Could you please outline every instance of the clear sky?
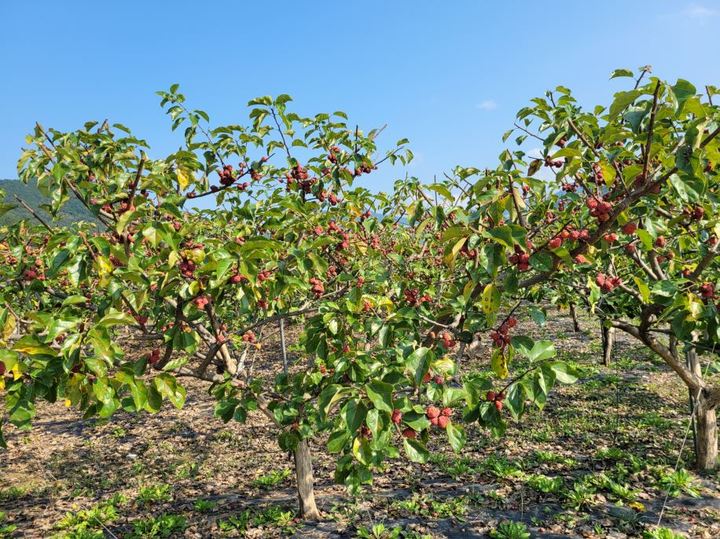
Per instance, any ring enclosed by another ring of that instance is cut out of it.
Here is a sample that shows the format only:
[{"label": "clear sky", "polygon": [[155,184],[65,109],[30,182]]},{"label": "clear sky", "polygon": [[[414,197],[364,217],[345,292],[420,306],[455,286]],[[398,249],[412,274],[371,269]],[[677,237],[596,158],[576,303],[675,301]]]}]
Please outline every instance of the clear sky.
[{"label": "clear sky", "polygon": [[[121,121],[150,142],[153,157],[160,157],[179,146],[154,92],[178,81],[191,106],[206,110],[218,122],[246,121],[246,102],[257,95],[289,93],[299,113],[344,110],[365,130],[387,124],[386,143],[407,136],[417,157],[410,173],[426,180],[457,165],[493,166],[502,147],[501,134],[512,125],[515,112],[531,98],[559,84],[571,87],[584,105],[607,103],[623,83],[607,79],[613,68],[652,65],[656,74],[665,79],[686,78],[701,88],[706,84],[720,85],[720,0],[676,1],[469,1],[430,2],[421,0],[345,1],[204,2],[147,0],[103,1],[0,0],[0,178],[17,178],[16,163],[25,136],[37,122],[64,130],[74,129],[89,119]],[[391,171],[371,176],[375,188],[389,187]]]}]

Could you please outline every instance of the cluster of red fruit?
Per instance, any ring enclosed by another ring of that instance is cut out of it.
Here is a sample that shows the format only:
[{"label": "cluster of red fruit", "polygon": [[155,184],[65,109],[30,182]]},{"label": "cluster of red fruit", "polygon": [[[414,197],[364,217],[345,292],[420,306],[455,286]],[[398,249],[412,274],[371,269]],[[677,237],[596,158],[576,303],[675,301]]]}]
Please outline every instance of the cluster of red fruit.
[{"label": "cluster of red fruit", "polygon": [[324,286],[321,280],[315,277],[309,278],[309,282],[311,285],[311,290],[317,299],[322,296],[325,292]]},{"label": "cluster of red fruit", "polygon": [[501,392],[496,394],[494,391],[491,390],[486,393],[486,400],[494,403],[494,405],[498,411],[501,411],[503,407],[503,401],[505,397],[504,393]]},{"label": "cluster of red fruit", "polygon": [[593,163],[592,168],[595,184],[600,185],[604,184],[604,176],[602,170],[602,169],[598,163]]},{"label": "cluster of red fruit", "polygon": [[342,202],[342,200],[338,198],[335,193],[328,193],[323,190],[317,195],[320,202],[324,202],[327,199],[332,206],[336,205],[340,202]]},{"label": "cluster of red fruit", "polygon": [[186,277],[191,278],[194,276],[194,272],[196,268],[196,264],[191,260],[187,259],[183,259],[179,264],[179,268],[182,275]]},{"label": "cluster of red fruit", "polygon": [[596,218],[600,222],[607,222],[610,218],[610,213],[612,209],[612,203],[594,196],[586,199],[586,204],[590,211],[590,215]]},{"label": "cluster of red fruit", "polygon": [[577,186],[577,184],[573,183],[566,182],[562,183],[562,190],[566,192],[576,192]]},{"label": "cluster of red fruit", "polygon": [[22,275],[22,279],[27,282],[29,282],[37,279],[42,281],[46,279],[42,271],[40,271],[36,268],[29,268],[25,269]]},{"label": "cluster of red fruit", "polygon": [[373,166],[367,164],[363,164],[355,168],[354,172],[354,176],[359,176],[363,174],[367,174],[371,173],[374,168]]},{"label": "cluster of red fruit", "polygon": [[552,168],[559,168],[563,166],[564,162],[562,159],[557,159],[553,160],[549,156],[545,157],[544,162],[545,166]]},{"label": "cluster of red fruit", "polygon": [[263,270],[258,273],[257,278],[259,282],[263,282],[271,278],[272,274],[272,270]]},{"label": "cluster of red fruit", "polygon": [[714,299],[716,296],[715,289],[715,285],[711,283],[707,282],[700,285],[700,290],[701,296],[705,299]]},{"label": "cluster of red fruit", "polygon": [[419,297],[419,291],[416,289],[404,289],[403,293],[406,302],[411,306],[417,306],[424,303],[429,303],[432,301],[430,296],[426,293]]},{"label": "cluster of red fruit", "polygon": [[195,298],[194,301],[195,306],[199,309],[202,310],[210,303],[210,299],[207,296],[203,295]]},{"label": "cluster of red fruit", "polygon": [[148,361],[150,365],[154,365],[159,362],[159,361],[161,357],[161,353],[159,349],[153,349],[150,354],[148,358]]},{"label": "cluster of red fruit", "polygon": [[438,427],[442,429],[446,429],[447,425],[449,424],[452,413],[452,409],[448,407],[443,408],[442,410],[435,406],[432,405],[427,407],[426,412],[426,416],[430,421],[431,424]]},{"label": "cluster of red fruit", "polygon": [[244,333],[242,337],[242,341],[245,342],[252,344],[256,342],[256,336],[254,332],[249,330]]},{"label": "cluster of red fruit", "polygon": [[608,276],[603,273],[599,273],[596,277],[596,284],[600,287],[602,291],[608,293],[618,286],[622,285],[622,281],[618,276],[614,277]]},{"label": "cluster of red fruit", "polygon": [[514,316],[510,316],[507,320],[505,320],[497,330],[491,330],[490,337],[495,347],[504,349],[510,342],[509,330],[517,326],[517,320]]},{"label": "cluster of red fruit", "polygon": [[520,246],[516,245],[514,247],[514,253],[509,257],[509,261],[513,264],[517,266],[519,271],[526,271],[530,268],[529,261],[530,255],[524,252]]},{"label": "cluster of red fruit", "polygon": [[286,173],[287,189],[290,190],[292,185],[297,184],[299,186],[300,190],[307,194],[311,192],[312,186],[317,183],[317,179],[309,178],[309,175],[306,169],[301,165],[297,163],[290,171]]}]

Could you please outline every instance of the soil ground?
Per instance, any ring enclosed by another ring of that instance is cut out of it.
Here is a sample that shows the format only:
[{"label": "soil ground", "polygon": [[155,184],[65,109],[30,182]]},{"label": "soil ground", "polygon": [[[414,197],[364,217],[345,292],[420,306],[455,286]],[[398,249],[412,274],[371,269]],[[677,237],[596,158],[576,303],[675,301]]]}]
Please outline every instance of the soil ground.
[{"label": "soil ground", "polygon": [[[273,426],[261,414],[253,414],[246,424],[224,423],[213,417],[214,402],[204,382],[187,380],[188,399],[183,411],[167,406],[159,414],[135,416],[119,412],[109,421],[82,420],[76,411],[59,404],[39,404],[36,422],[30,432],[9,429],[0,477],[0,537],[278,537],[487,537],[490,532],[508,527],[507,521],[523,523],[534,537],[641,537],[656,525],[667,497],[661,524],[684,537],[720,538],[720,476],[694,474],[687,391],[674,374],[636,343],[619,335],[613,367],[602,367],[597,321],[581,318],[582,332],[574,334],[569,317],[552,312],[546,325],[522,328],[535,337],[554,340],[561,358],[574,362],[582,376],[575,385],[556,387],[542,412],[536,410],[510,426],[503,439],[493,439],[485,428],[469,427],[467,448],[457,456],[440,437],[433,443],[433,459],[424,466],[396,460],[360,495],[353,497],[333,482],[334,458],[324,451],[322,439],[313,441],[317,501],[325,519],[309,525],[297,520],[291,457],[277,446]],[[277,367],[278,345],[270,343],[255,368],[269,371]],[[460,365],[464,374],[486,367],[490,350],[484,347],[477,357]]]}]

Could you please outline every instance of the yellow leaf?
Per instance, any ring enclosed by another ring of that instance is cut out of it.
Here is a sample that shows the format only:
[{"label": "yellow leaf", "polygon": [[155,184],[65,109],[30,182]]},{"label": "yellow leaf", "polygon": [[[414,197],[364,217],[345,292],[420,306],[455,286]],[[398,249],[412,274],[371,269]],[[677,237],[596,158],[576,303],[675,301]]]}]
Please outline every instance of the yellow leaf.
[{"label": "yellow leaf", "polygon": [[14,331],[16,327],[16,320],[13,314],[8,312],[6,321],[5,322],[2,333],[2,338],[4,341],[10,338]]},{"label": "yellow leaf", "polygon": [[496,313],[499,307],[501,298],[500,293],[494,283],[490,283],[484,288],[481,299],[481,308],[485,314],[492,314]]},{"label": "yellow leaf", "polygon": [[193,180],[192,173],[189,172],[179,167],[176,172],[179,186],[181,191],[186,189],[190,184]]},{"label": "yellow leaf", "polygon": [[64,403],[66,407],[71,407],[72,403],[70,399],[65,399]]},{"label": "yellow leaf", "polygon": [[492,356],[491,361],[491,367],[494,372],[498,377],[502,379],[506,378],[509,374],[507,363],[507,359],[505,355],[501,349],[495,349]]}]

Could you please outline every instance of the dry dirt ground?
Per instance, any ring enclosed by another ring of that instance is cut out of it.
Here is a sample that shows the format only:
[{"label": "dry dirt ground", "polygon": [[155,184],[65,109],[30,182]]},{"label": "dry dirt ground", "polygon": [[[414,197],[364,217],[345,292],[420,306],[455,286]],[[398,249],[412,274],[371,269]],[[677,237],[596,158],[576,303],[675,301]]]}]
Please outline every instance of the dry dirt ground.
[{"label": "dry dirt ground", "polygon": [[[700,476],[692,472],[692,435],[688,435],[687,392],[672,373],[633,342],[620,337],[613,367],[601,367],[597,323],[588,318],[581,319],[584,332],[574,334],[569,318],[553,313],[544,327],[525,327],[535,337],[555,340],[561,358],[574,362],[582,376],[578,383],[554,390],[544,411],[531,413],[520,423],[512,423],[503,439],[493,439],[485,429],[469,427],[467,447],[457,456],[438,438],[432,460],[423,466],[395,460],[361,495],[352,498],[343,487],[333,484],[334,459],[323,450],[323,440],[313,440],[317,500],[325,520],[307,525],[296,519],[292,459],[278,447],[272,425],[258,413],[245,424],[224,424],[213,416],[214,403],[205,383],[189,380],[187,403],[182,411],[168,406],[156,415],[116,414],[108,423],[81,419],[76,411],[59,404],[40,404],[33,430],[22,432],[10,429],[0,471],[0,537],[280,537],[524,537],[510,534],[511,522],[522,523],[534,537],[641,537],[656,525],[665,500],[662,525],[685,537],[720,537],[720,479],[718,475]],[[486,348],[477,359],[461,364],[464,374],[478,369],[489,360]],[[277,357],[277,344],[269,344],[264,358]]]}]

